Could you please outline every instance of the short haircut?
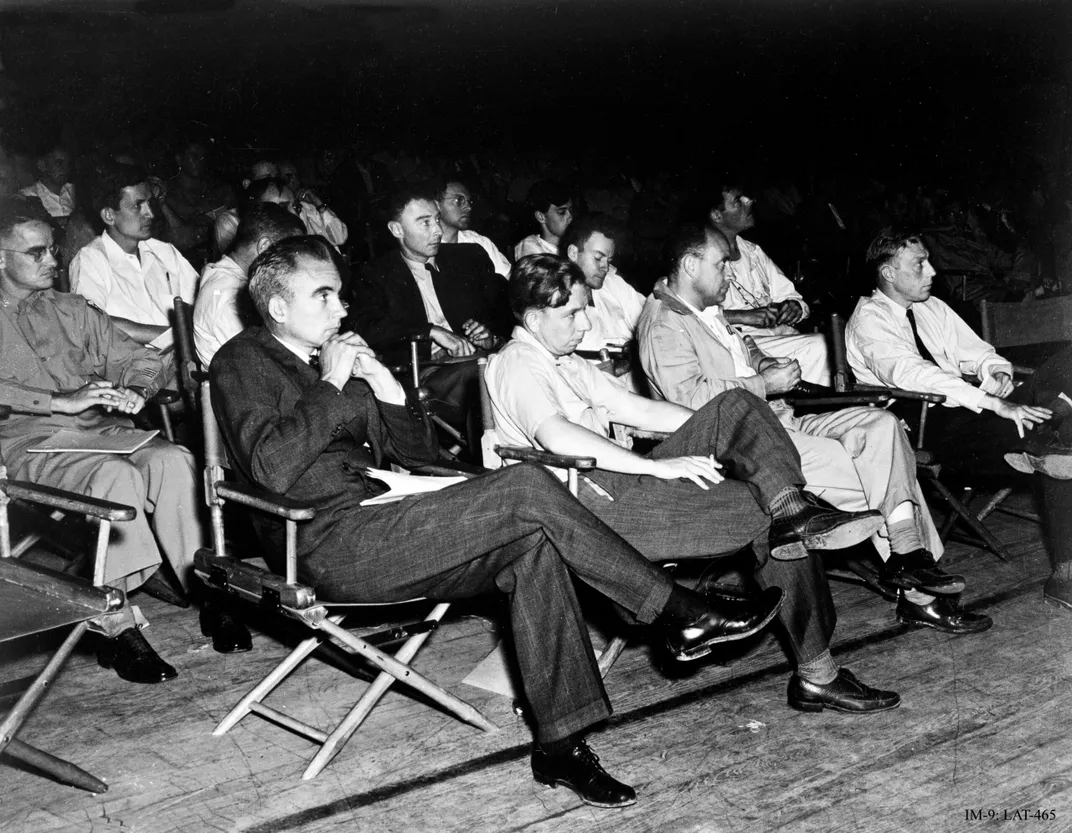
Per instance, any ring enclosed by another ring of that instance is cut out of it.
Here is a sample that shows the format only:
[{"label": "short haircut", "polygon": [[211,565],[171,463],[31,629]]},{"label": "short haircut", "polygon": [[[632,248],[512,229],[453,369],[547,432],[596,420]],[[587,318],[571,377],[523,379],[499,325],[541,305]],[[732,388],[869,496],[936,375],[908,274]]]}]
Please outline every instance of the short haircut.
[{"label": "short haircut", "polygon": [[247,203],[254,204],[260,203],[265,193],[274,188],[281,194],[283,190],[291,187],[280,177],[267,177],[262,179],[252,181],[247,188],[245,194]]},{"label": "short haircut", "polygon": [[319,236],[303,235],[284,239],[274,244],[254,259],[249,269],[249,293],[254,306],[266,326],[271,320],[268,311],[269,300],[273,297],[280,297],[288,301],[293,298],[292,278],[299,271],[302,260],[334,263],[330,245]]},{"label": "short haircut", "polygon": [[236,249],[254,244],[262,238],[267,237],[274,243],[286,238],[307,234],[302,220],[290,212],[282,205],[270,203],[258,203],[248,207],[242,215],[234,239],[232,248]]},{"label": "short haircut", "polygon": [[574,285],[586,281],[581,268],[567,258],[548,254],[535,254],[523,257],[516,262],[511,270],[508,293],[511,310],[516,320],[522,323],[526,311],[561,307],[568,303]]},{"label": "short haircut", "polygon": [[619,222],[609,215],[599,212],[592,212],[575,219],[569,225],[560,242],[559,251],[560,255],[567,256],[570,245],[576,246],[580,250],[594,233],[601,233],[606,237],[617,242],[624,234],[624,228]]},{"label": "short haircut", "polygon": [[435,180],[431,183],[434,189],[436,202],[443,199],[450,184],[459,184],[472,194],[472,189],[464,180],[459,177],[447,177]]},{"label": "short haircut", "polygon": [[412,202],[422,200],[437,203],[440,194],[435,184],[430,182],[421,182],[408,184],[396,190],[391,196],[388,202],[386,215],[388,220],[396,222],[400,221],[406,207]]},{"label": "short haircut", "polygon": [[51,223],[51,219],[38,199],[29,197],[17,196],[0,199],[0,241],[9,239],[15,228],[24,223],[34,222]]},{"label": "short haircut", "polygon": [[917,244],[925,247],[925,243],[917,230],[904,226],[887,226],[880,230],[868,247],[866,255],[866,264],[875,281],[879,281],[879,270],[908,246],[912,244]]},{"label": "short haircut", "polygon": [[740,180],[730,175],[725,175],[712,181],[709,188],[706,192],[706,199],[708,203],[706,213],[709,214],[714,211],[721,211],[725,209],[725,203],[724,194],[735,191],[744,192],[744,188]]},{"label": "short haircut", "polygon": [[145,169],[140,167],[116,162],[110,159],[100,159],[92,167],[87,177],[89,207],[94,215],[98,215],[105,208],[119,209],[123,190],[128,187],[133,187],[147,181],[148,175]]},{"label": "short haircut", "polygon": [[572,194],[569,187],[560,182],[549,180],[543,180],[535,183],[529,191],[527,201],[530,209],[535,212],[545,213],[553,206],[566,204],[572,200]]},{"label": "short haircut", "polygon": [[697,222],[689,222],[674,229],[668,238],[665,245],[665,266],[668,277],[672,277],[679,268],[685,257],[691,255],[702,258],[707,248],[708,234],[711,229],[709,225]]}]

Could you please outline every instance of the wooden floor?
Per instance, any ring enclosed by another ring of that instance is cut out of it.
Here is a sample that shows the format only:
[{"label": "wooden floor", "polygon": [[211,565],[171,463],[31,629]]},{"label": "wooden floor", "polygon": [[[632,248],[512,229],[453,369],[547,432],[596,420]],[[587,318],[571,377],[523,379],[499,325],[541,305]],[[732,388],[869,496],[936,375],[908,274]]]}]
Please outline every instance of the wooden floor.
[{"label": "wooden floor", "polygon": [[[995,618],[995,628],[979,636],[955,637],[897,626],[891,605],[857,585],[833,584],[840,617],[833,653],[863,679],[901,692],[901,708],[871,717],[797,713],[786,706],[787,659],[774,639],[766,636],[726,667],[710,663],[664,675],[646,644],[630,645],[606,682],[617,715],[590,739],[609,771],[637,787],[638,804],[620,811],[584,807],[569,790],[542,788],[528,770],[529,731],[513,712],[511,700],[459,683],[495,642],[494,625],[476,615],[451,621],[428,644],[418,665],[498,722],[500,732],[485,735],[399,693],[389,693],[341,755],[313,782],[299,778],[312,746],[285,730],[252,716],[221,739],[210,732],[232,704],[284,654],[279,641],[258,632],[249,655],[218,656],[197,630],[196,616],[150,599],[139,600],[153,625],[146,635],[180,671],[178,680],[158,686],[134,686],[97,667],[87,650],[75,656],[21,734],[24,739],[72,760],[110,783],[106,795],[85,794],[0,762],[0,829],[7,831],[183,831],[597,831],[883,831],[1072,830],[1072,616],[1042,604],[1040,587],[1048,571],[1037,526],[1002,516],[993,526],[1016,556],[1008,565],[970,546],[952,544],[946,558],[969,578],[969,604]],[[337,717],[360,686],[318,663],[307,663],[286,685],[276,703],[294,715]],[[46,654],[24,650],[16,657],[9,648],[0,683],[34,674]],[[1056,820],[1035,819],[1035,811],[1056,811]]]}]

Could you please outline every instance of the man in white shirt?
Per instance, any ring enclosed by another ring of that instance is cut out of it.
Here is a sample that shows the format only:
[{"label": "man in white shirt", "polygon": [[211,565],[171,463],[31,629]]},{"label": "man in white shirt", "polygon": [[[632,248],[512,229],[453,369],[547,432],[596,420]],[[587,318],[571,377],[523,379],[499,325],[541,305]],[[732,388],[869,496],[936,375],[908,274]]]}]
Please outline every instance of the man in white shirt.
[{"label": "man in white shirt", "polygon": [[[1039,475],[1031,479],[1041,498],[1043,522],[1055,571],[1044,587],[1045,600],[1072,610],[1072,404],[1072,350],[1066,349],[1047,360],[1022,386],[1013,387],[1012,365],[973,332],[944,302],[931,296],[935,272],[928,259],[928,252],[919,236],[900,229],[885,228],[871,243],[866,258],[875,271],[877,288],[869,298],[861,298],[846,328],[846,354],[859,382],[946,395],[945,405],[929,409],[925,439],[949,473],[1007,479],[1010,465],[1021,472]],[[1036,429],[1035,436],[1025,436],[1025,429]],[[962,377],[975,377],[978,387]]]},{"label": "man in white shirt", "polygon": [[250,207],[238,226],[230,254],[204,267],[193,315],[194,344],[201,366],[207,368],[219,347],[247,326],[248,316],[243,314],[242,298],[247,288],[249,266],[257,256],[279,240],[306,233],[302,221],[281,205],[262,203]]},{"label": "man in white shirt", "polygon": [[[764,406],[778,417],[798,451],[807,489],[842,510],[878,509],[882,514],[886,528],[871,538],[885,564],[883,572],[888,583],[905,591],[897,606],[897,619],[907,625],[930,627],[948,633],[976,633],[992,625],[989,617],[958,611],[952,597],[964,591],[964,577],[944,574],[935,564],[943,549],[915,475],[915,453],[896,417],[882,408],[850,407],[831,412],[796,416],[790,406],[775,398]],[[726,292],[728,244],[718,231],[697,223],[680,227],[669,239],[669,277],[657,284],[637,327],[640,360],[655,395],[688,408],[698,408],[728,390],[742,389],[764,399],[786,393],[800,381],[799,365],[793,360],[770,357],[732,329],[717,309]]]},{"label": "man in white shirt", "polygon": [[43,207],[52,218],[64,224],[74,208],[75,202],[74,185],[69,181],[71,170],[71,156],[62,146],[56,146],[38,158],[37,166],[40,176],[34,184],[24,188],[19,192],[24,196],[39,199]]},{"label": "man in white shirt", "polygon": [[310,188],[304,186],[301,181],[296,166],[288,160],[281,160],[278,166],[279,176],[291,189],[295,195],[299,214],[309,234],[321,236],[338,249],[348,241],[348,227],[323,200]]},{"label": "man in white shirt", "polygon": [[449,180],[439,190],[436,203],[440,213],[440,219],[443,235],[440,244],[467,243],[475,243],[485,250],[493,265],[495,272],[505,278],[509,278],[511,266],[509,261],[489,238],[470,229],[471,214],[473,205],[473,199],[469,190],[464,184],[456,180]]},{"label": "man in white shirt", "polygon": [[176,295],[193,304],[199,275],[173,245],[151,238],[151,225],[154,214],[150,205],[151,194],[146,174],[142,169],[105,160],[97,166],[89,186],[91,209],[98,212],[105,226],[104,233],[80,250],[70,264],[71,289],[107,313],[117,327],[137,342],[160,350],[172,346],[172,334],[169,316]]},{"label": "man in white shirt", "polygon": [[558,254],[561,238],[572,221],[573,204],[569,188],[563,184],[548,180],[543,180],[535,184],[530,191],[528,201],[529,206],[540,229],[539,234],[531,234],[519,242],[515,247],[515,262],[526,255],[539,253],[548,254]]},{"label": "man in white shirt", "polygon": [[831,378],[826,340],[822,334],[802,334],[793,326],[808,317],[810,309],[793,284],[758,245],[738,236],[754,226],[753,202],[737,185],[725,184],[714,188],[713,203],[709,213],[710,221],[725,237],[730,247],[731,259],[727,264],[728,289],[722,311],[727,321],[743,334],[751,335],[761,349],[772,355],[794,359],[800,363],[802,378],[809,382],[829,386]]}]

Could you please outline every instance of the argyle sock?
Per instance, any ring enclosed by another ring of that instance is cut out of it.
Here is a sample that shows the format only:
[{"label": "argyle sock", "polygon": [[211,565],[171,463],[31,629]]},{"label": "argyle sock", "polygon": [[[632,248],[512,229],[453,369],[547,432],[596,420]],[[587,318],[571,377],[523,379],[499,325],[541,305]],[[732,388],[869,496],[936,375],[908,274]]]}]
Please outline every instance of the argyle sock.
[{"label": "argyle sock", "polygon": [[780,492],[770,503],[770,510],[773,518],[786,518],[805,510],[809,505],[806,501],[801,490],[794,487],[788,487]]},{"label": "argyle sock", "polygon": [[800,678],[816,685],[825,685],[831,683],[837,678],[838,668],[828,649],[810,661],[798,664],[797,673]]}]

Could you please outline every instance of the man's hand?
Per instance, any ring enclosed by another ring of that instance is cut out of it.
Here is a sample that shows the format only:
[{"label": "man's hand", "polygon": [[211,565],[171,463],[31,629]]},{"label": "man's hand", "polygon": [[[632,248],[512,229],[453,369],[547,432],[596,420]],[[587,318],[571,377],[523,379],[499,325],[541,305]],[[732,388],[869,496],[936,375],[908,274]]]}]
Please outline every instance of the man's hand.
[{"label": "man's hand", "polygon": [[498,345],[499,339],[488,330],[486,326],[472,319],[468,319],[463,325],[463,332],[466,339],[477,347],[489,351],[494,350]]},{"label": "man's hand", "polygon": [[991,404],[991,409],[999,416],[1013,421],[1016,425],[1019,436],[1023,439],[1025,429],[1031,429],[1052,417],[1052,412],[1048,409],[1039,407],[1013,404],[1003,399],[994,398]]},{"label": "man's hand", "polygon": [[684,456],[681,457],[661,459],[653,461],[654,466],[650,474],[660,479],[670,480],[677,479],[688,479],[704,490],[710,489],[705,480],[716,485],[724,480],[724,476],[719,470],[722,466],[711,456]]},{"label": "man's hand", "polygon": [[795,298],[771,305],[778,310],[776,325],[793,325],[799,322],[804,317],[804,308]]},{"label": "man's hand", "polygon": [[[134,387],[122,388],[124,387],[115,388],[122,396],[122,400],[119,405],[114,406],[114,410],[128,414],[135,414],[140,412],[144,408],[146,401],[144,390]],[[108,407],[107,410],[112,411],[113,407]]]},{"label": "man's hand", "polygon": [[76,390],[53,395],[51,399],[51,410],[55,413],[61,413],[70,415],[79,414],[93,407],[101,406],[109,410],[122,407],[127,400],[126,392],[116,388],[111,381],[100,380],[88,383]]},{"label": "man's hand", "polygon": [[433,342],[442,348],[452,357],[475,355],[476,349],[470,341],[442,327],[434,325],[430,329],[430,336]]},{"label": "man's hand", "polygon": [[297,197],[299,201],[310,203],[315,208],[320,209],[324,207],[324,203],[315,192],[308,188],[302,188],[298,194]]},{"label": "man's hand", "polygon": [[1004,372],[997,372],[985,379],[980,386],[981,390],[998,398],[1004,399],[1011,393],[1014,388],[1013,380],[1009,374]]},{"label": "man's hand", "polygon": [[754,309],[740,310],[723,310],[724,315],[729,323],[767,329],[776,325],[780,310],[773,306],[767,306]]},{"label": "man's hand", "polygon": [[334,334],[320,347],[320,379],[329,382],[341,391],[353,373],[359,354],[363,350],[370,352],[367,345],[357,333]]},{"label": "man's hand", "polygon": [[793,389],[801,381],[801,372],[799,362],[795,360],[781,358],[783,359],[772,359],[766,362],[759,374],[764,381],[767,394],[781,394]]}]

